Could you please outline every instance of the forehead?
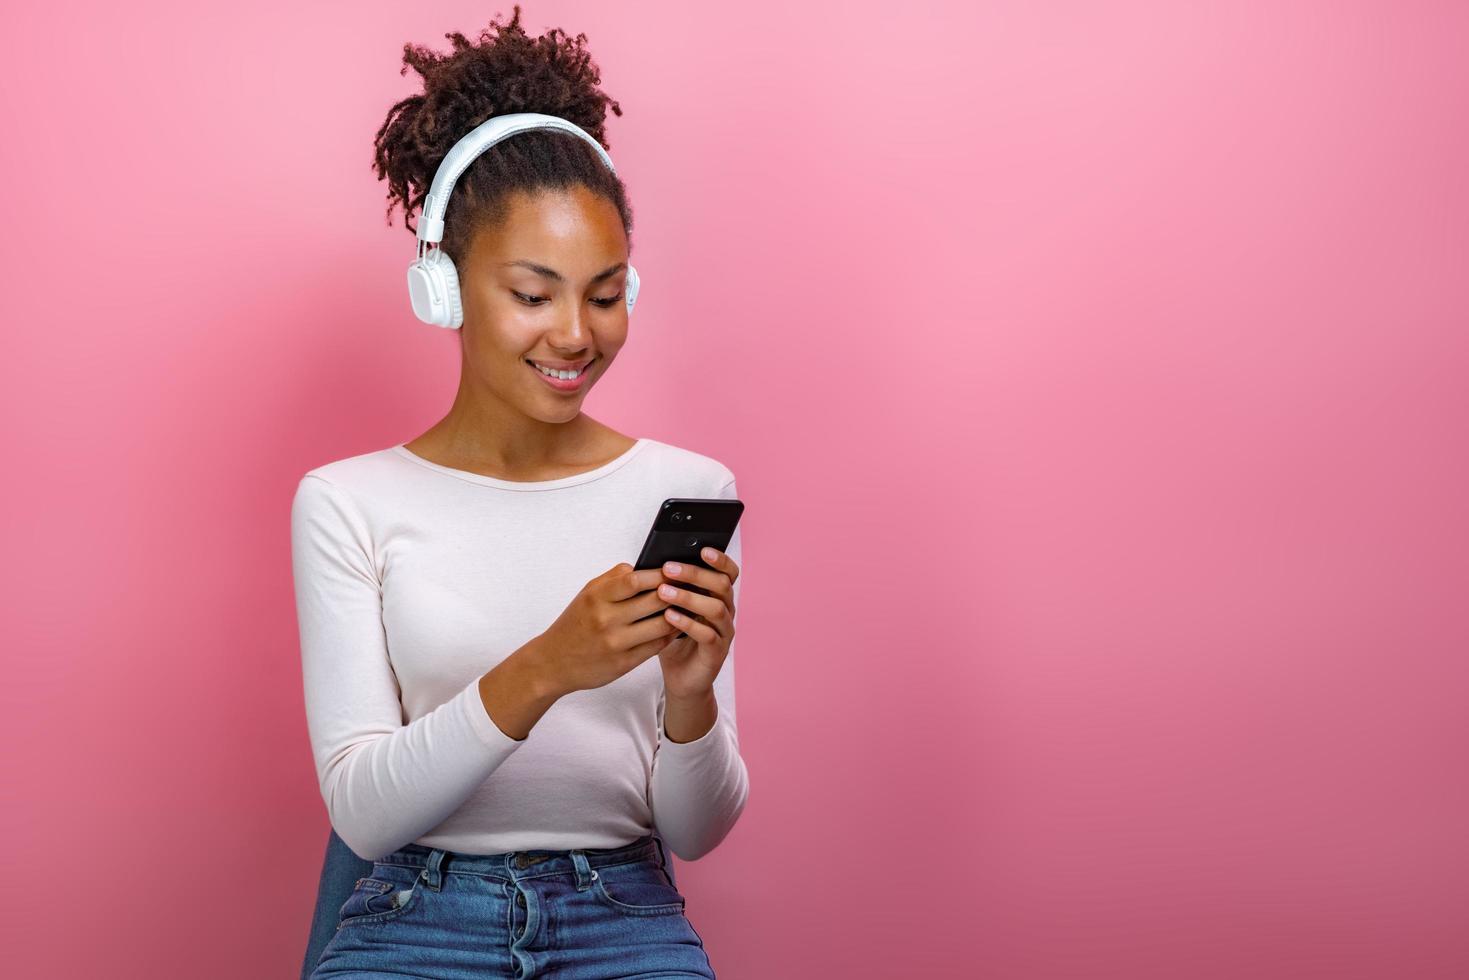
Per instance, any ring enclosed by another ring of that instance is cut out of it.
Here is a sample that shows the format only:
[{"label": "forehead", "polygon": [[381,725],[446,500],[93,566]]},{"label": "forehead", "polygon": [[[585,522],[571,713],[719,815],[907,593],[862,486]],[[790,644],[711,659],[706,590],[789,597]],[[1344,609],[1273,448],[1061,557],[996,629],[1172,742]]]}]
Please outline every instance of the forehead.
[{"label": "forehead", "polygon": [[570,188],[514,193],[508,198],[506,220],[497,228],[484,228],[476,235],[472,251],[494,260],[529,258],[554,266],[559,258],[563,264],[595,264],[598,270],[626,252],[627,240],[619,212],[612,201],[579,185]]}]

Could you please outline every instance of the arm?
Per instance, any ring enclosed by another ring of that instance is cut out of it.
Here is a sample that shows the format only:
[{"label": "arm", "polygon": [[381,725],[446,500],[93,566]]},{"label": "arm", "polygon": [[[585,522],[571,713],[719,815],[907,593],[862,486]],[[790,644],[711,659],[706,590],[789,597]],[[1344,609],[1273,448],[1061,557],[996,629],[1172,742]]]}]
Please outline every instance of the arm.
[{"label": "arm", "polygon": [[[661,692],[658,704],[658,740],[653,757],[650,787],[650,802],[656,826],[674,854],[685,860],[697,860],[718,845],[735,825],[748,799],[748,774],[739,750],[735,713],[735,637],[713,685],[713,724],[703,735],[689,742],[673,742],[663,725],[670,706],[681,719],[700,718],[708,706],[692,705],[669,706]],[[737,617],[743,570],[740,527],[736,528],[726,552],[742,569],[732,588]],[[720,497],[733,498],[738,495],[733,479],[719,492]]]},{"label": "arm", "polygon": [[[307,475],[298,485],[291,511],[292,564],[299,626],[308,727],[319,785],[333,826],[355,854],[375,861],[433,829],[459,807],[499,765],[525,741],[504,733],[488,713],[482,688],[501,680],[531,699],[531,679],[523,669],[526,661],[513,655],[483,677],[477,677],[439,707],[405,726],[396,676],[390,663],[382,621],[381,591],[366,523],[346,493],[321,477]],[[528,731],[540,713],[516,713],[517,729]]]}]

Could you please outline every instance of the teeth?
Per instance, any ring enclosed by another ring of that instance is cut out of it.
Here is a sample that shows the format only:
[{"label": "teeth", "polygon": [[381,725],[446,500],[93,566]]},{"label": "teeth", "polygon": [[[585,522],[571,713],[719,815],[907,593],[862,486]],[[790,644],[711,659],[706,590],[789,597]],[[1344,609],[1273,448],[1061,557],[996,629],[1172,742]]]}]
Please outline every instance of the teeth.
[{"label": "teeth", "polygon": [[547,368],[535,362],[530,362],[540,371],[546,375],[564,380],[572,380],[578,378],[582,372],[573,370],[555,370]]}]

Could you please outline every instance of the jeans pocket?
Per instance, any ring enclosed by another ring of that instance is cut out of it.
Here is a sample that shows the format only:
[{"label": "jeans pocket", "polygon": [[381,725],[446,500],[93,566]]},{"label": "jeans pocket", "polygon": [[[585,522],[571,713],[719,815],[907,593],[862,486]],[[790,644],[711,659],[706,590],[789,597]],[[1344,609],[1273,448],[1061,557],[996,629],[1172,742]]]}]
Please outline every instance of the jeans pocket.
[{"label": "jeans pocket", "polygon": [[371,875],[357,879],[353,890],[339,910],[338,930],[344,926],[370,922],[380,922],[396,918],[414,906],[421,890],[418,879],[411,869],[387,868],[378,864]]},{"label": "jeans pocket", "polygon": [[674,915],[684,913],[686,901],[662,869],[652,862],[638,861],[593,869],[593,893],[602,904],[622,914],[643,916]]}]

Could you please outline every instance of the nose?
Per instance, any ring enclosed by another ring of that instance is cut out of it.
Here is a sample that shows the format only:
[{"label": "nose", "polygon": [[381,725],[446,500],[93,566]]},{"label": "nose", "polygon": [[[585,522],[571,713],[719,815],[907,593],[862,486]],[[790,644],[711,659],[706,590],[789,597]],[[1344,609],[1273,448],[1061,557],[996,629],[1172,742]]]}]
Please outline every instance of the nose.
[{"label": "nose", "polygon": [[[586,319],[587,311],[578,305],[562,320],[557,330],[552,333],[548,339],[550,346],[558,351],[567,351],[578,352],[587,349],[591,336],[591,331]],[[567,360],[575,359],[576,353],[564,354]]]}]

